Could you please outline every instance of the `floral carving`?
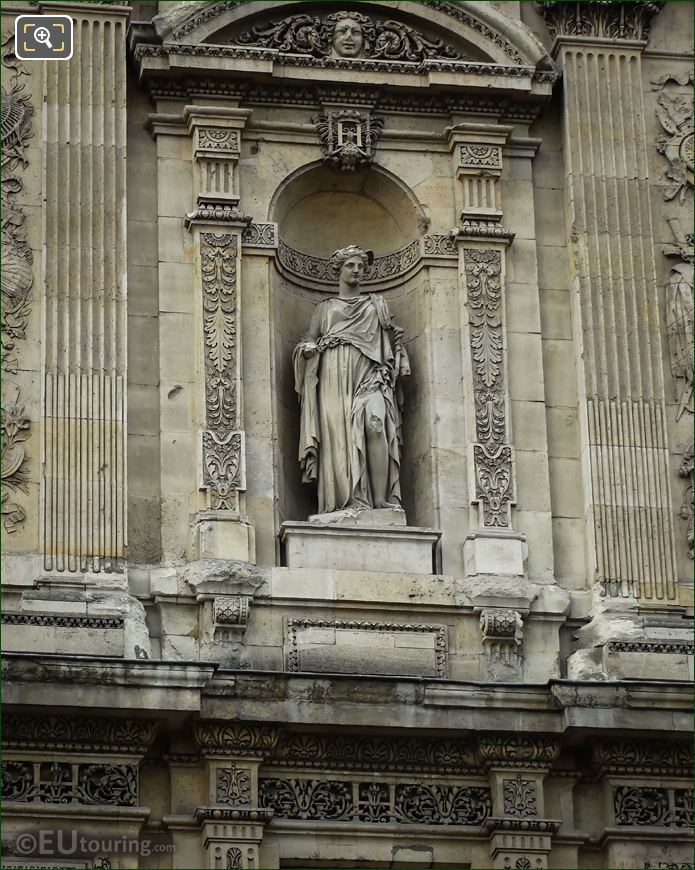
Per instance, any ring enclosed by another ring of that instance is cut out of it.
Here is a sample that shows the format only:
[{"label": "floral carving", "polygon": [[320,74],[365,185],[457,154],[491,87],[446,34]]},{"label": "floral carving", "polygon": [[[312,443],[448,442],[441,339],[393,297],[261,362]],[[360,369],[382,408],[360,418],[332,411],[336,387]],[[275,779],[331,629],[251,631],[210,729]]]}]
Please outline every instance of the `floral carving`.
[{"label": "floral carving", "polygon": [[225,153],[236,152],[239,150],[238,131],[225,128],[219,128],[199,127],[197,132],[198,134],[198,148],[202,150]]},{"label": "floral carving", "polygon": [[242,487],[241,472],[242,445],[241,434],[237,432],[218,432],[207,430],[203,432],[203,483],[209,489],[212,509],[235,509],[235,492]]},{"label": "floral carving", "polygon": [[5,749],[36,749],[43,748],[55,751],[68,749],[83,752],[107,751],[111,752],[144,753],[152,743],[159,723],[152,720],[131,720],[51,716],[29,716],[6,713],[3,717],[2,744]]},{"label": "floral carving", "polygon": [[245,769],[239,769],[233,763],[230,768],[218,769],[216,783],[216,802],[221,804],[236,805],[249,805],[251,798],[251,781],[249,771]]},{"label": "floral carving", "polygon": [[461,166],[468,168],[493,169],[498,170],[502,170],[502,153],[500,148],[496,146],[486,145],[470,144],[464,143],[459,146],[459,162]]},{"label": "floral carving", "polygon": [[[336,12],[322,18],[306,14],[292,16],[266,25],[256,26],[228,40],[233,44],[275,49],[281,52],[310,55],[319,58],[331,56],[349,58],[362,57],[372,59],[417,62],[432,58],[462,59],[462,55],[452,46],[439,39],[430,39],[406,24],[396,21],[378,21],[358,12]],[[342,32],[348,25],[352,31],[346,35]]]},{"label": "floral carving", "polygon": [[516,817],[538,816],[536,786],[533,781],[523,779],[520,772],[515,779],[503,779],[503,790],[504,814]]},{"label": "floral carving", "polygon": [[598,774],[610,773],[612,774],[682,776],[686,777],[690,775],[693,765],[693,746],[691,742],[675,741],[655,741],[651,742],[631,740],[598,741],[593,748],[593,765]]},{"label": "floral carving", "polygon": [[[26,242],[25,213],[16,201],[24,186],[20,170],[27,167],[26,149],[28,141],[32,136],[32,121],[34,110],[19,78],[27,73],[27,68],[15,57],[13,34],[3,36],[0,52],[1,66],[11,71],[9,89],[2,87],[2,137],[0,173],[2,222],[1,226],[2,266],[1,291],[1,365],[5,383],[9,374],[16,374],[18,366],[17,342],[26,338],[26,331],[30,310],[30,294],[33,284],[33,253]],[[14,532],[27,516],[23,507],[11,500],[11,492],[27,492],[27,459],[22,442],[29,437],[30,423],[19,400],[19,389],[14,385],[14,399],[2,398],[2,437],[1,494],[3,523],[6,531]]]},{"label": "floral carving", "polygon": [[663,6],[663,0],[630,0],[630,2],[615,2],[615,0],[588,0],[588,2],[567,2],[567,0],[542,0],[537,5],[552,35],[589,36],[614,40],[647,40],[650,20]]},{"label": "floral carving", "polygon": [[481,761],[485,765],[512,767],[537,768],[545,769],[555,762],[559,754],[559,745],[556,741],[539,737],[530,736],[499,734],[487,734],[479,739],[478,751]]},{"label": "floral carving", "polygon": [[230,847],[226,853],[226,870],[240,870],[242,867],[242,853],[240,849],[236,847]]},{"label": "floral carving", "polygon": [[201,721],[193,724],[193,730],[195,738],[201,748],[219,753],[227,753],[235,755],[249,755],[255,757],[263,757],[268,754],[274,749],[278,742],[279,732],[277,728],[231,722],[222,723]]},{"label": "floral carving", "polygon": [[242,232],[242,245],[266,248],[276,248],[278,243],[277,240],[277,224],[269,222],[267,223],[257,223],[253,222]]},{"label": "floral carving", "polygon": [[353,171],[358,167],[367,167],[372,163],[377,142],[384,124],[384,116],[368,113],[364,114],[352,109],[343,109],[314,116],[312,119],[324,151],[324,163],[342,171]]},{"label": "floral carving", "polygon": [[475,496],[483,508],[483,522],[485,526],[504,527],[509,526],[508,505],[513,499],[512,482],[511,448],[506,445],[506,398],[504,378],[504,345],[503,341],[501,255],[499,250],[464,249],[464,258],[470,325],[470,335],[476,427],[478,443],[474,445],[473,455],[475,471]]},{"label": "floral carving", "polygon": [[24,411],[23,406],[14,401],[2,401],[2,417],[0,422],[1,440],[1,453],[0,470],[2,485],[1,499],[3,523],[6,531],[11,533],[17,530],[17,526],[26,518],[25,509],[11,499],[11,493],[19,491],[27,493],[28,474],[27,461],[24,445],[30,434],[30,422]]},{"label": "floral carving", "polygon": [[486,608],[481,611],[480,624],[482,635],[483,647],[490,658],[494,661],[503,661],[508,664],[518,664],[519,652],[523,639],[523,621],[518,611],[501,608]]},{"label": "floral carving", "polygon": [[118,765],[110,764],[74,764],[63,761],[46,762],[36,766],[28,762],[5,761],[3,765],[3,797],[7,800],[56,804],[70,804],[136,806],[138,790],[137,767],[129,764]]},{"label": "floral carving", "polygon": [[489,788],[473,787],[450,785],[428,785],[419,783],[414,785],[396,785],[394,807],[397,820],[419,824],[447,824],[481,826],[491,811]]},{"label": "floral carving", "polygon": [[616,786],[613,791],[616,825],[623,826],[693,827],[693,790],[648,787]]},{"label": "floral carving", "polygon": [[206,410],[208,427],[234,429],[236,421],[236,303],[237,237],[231,234],[201,233],[201,264],[203,287],[203,323],[205,346]]},{"label": "floral carving", "polygon": [[454,257],[458,256],[457,246],[452,235],[426,235],[423,240],[423,250],[425,256],[431,256]]},{"label": "floral carving", "polygon": [[352,789],[349,783],[328,780],[276,779],[265,779],[260,782],[259,802],[261,807],[272,808],[275,818],[330,820],[350,820],[353,813]]}]

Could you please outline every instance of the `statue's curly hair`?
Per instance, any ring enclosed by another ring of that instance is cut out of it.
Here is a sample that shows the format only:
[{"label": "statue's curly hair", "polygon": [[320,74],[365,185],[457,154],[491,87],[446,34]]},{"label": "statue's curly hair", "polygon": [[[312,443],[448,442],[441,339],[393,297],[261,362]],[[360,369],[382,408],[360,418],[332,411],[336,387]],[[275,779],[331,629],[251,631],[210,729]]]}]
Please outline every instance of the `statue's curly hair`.
[{"label": "statue's curly hair", "polygon": [[366,251],[358,246],[351,244],[342,249],[336,250],[331,256],[330,260],[335,269],[339,271],[347,260],[353,257],[358,256],[362,259],[365,269],[372,264],[374,257],[373,251],[369,250]]}]

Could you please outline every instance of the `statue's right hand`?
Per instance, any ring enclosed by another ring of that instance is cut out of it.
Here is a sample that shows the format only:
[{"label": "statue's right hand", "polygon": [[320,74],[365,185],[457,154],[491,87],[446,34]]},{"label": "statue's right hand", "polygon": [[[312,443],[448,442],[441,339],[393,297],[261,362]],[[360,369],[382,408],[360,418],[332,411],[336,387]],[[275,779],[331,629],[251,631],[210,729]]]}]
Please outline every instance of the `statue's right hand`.
[{"label": "statue's right hand", "polygon": [[318,347],[315,343],[311,342],[305,344],[303,348],[303,355],[305,358],[309,358],[315,355],[318,351]]}]

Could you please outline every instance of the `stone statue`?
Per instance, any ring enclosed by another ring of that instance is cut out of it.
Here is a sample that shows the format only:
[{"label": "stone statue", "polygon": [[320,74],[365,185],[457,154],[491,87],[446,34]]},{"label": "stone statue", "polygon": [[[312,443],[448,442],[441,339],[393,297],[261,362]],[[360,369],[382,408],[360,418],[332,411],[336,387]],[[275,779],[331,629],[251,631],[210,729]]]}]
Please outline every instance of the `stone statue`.
[{"label": "stone statue", "polygon": [[345,510],[358,511],[370,508],[400,509],[401,419],[402,397],[400,379],[410,373],[408,356],[402,342],[403,330],[395,324],[384,297],[373,294],[360,294],[360,285],[365,269],[372,262],[373,254],[351,245],[334,253],[333,259],[339,273],[339,294],[316,305],[308,333],[301,338],[293,353],[295,388],[300,398],[301,412],[299,459],[304,482],[318,481],[318,513],[323,514]]}]

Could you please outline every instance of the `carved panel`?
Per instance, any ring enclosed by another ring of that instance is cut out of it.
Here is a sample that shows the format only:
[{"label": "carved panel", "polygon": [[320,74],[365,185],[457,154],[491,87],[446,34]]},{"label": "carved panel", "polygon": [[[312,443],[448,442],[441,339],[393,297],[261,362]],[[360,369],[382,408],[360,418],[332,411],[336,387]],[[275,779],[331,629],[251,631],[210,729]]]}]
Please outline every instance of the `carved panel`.
[{"label": "carved panel", "polygon": [[515,779],[503,779],[503,802],[505,815],[520,817],[538,816],[536,785],[534,781],[523,779],[522,774],[518,773]]},{"label": "carved panel", "polygon": [[238,401],[237,288],[238,248],[237,235],[230,233],[204,233],[200,237],[200,248],[203,298],[202,302],[205,380],[205,411],[206,427],[202,434],[202,485],[208,489],[212,508],[230,510],[237,508],[237,491],[244,488],[243,469],[243,434],[236,430],[239,414]]},{"label": "carved panel", "polygon": [[213,610],[213,614],[214,620],[217,625],[228,626],[243,626],[248,622],[251,598],[247,596],[219,596],[214,599]]},{"label": "carved panel", "polygon": [[197,148],[200,150],[224,153],[237,153],[239,150],[239,135],[237,130],[225,128],[219,128],[197,127]]},{"label": "carved panel", "polygon": [[271,778],[260,780],[260,806],[272,809],[276,818],[307,820],[357,821],[372,823],[395,822],[403,824],[455,825],[480,827],[491,812],[490,790],[486,787],[416,783],[398,783],[392,786],[373,782],[353,783],[340,780]]},{"label": "carved panel", "polygon": [[483,647],[490,658],[494,661],[502,660],[509,664],[517,665],[520,650],[523,639],[523,621],[518,611],[501,608],[486,608],[481,611],[480,619]]},{"label": "carved panel", "polygon": [[262,223],[252,222],[242,233],[242,245],[251,247],[268,248],[274,249],[278,246],[277,224],[270,222]]},{"label": "carved panel", "polygon": [[663,186],[663,195],[666,202],[678,197],[679,203],[684,204],[687,190],[693,190],[694,150],[693,101],[692,94],[674,93],[669,90],[664,90],[657,99],[656,115],[664,131],[657,141],[657,149],[666,159],[669,165],[665,172],[666,181]]},{"label": "carved panel", "polygon": [[540,737],[520,735],[494,734],[486,734],[480,738],[478,746],[478,753],[482,763],[486,765],[513,767],[537,768],[542,769],[547,768],[555,762],[559,754],[559,745],[556,741]]},{"label": "carved panel", "polygon": [[383,116],[371,113],[363,113],[352,109],[328,110],[325,114],[316,115],[312,119],[324,151],[324,164],[342,171],[353,171],[358,167],[368,167],[373,161],[377,143],[385,120]]},{"label": "carved panel", "polygon": [[502,151],[500,147],[492,145],[463,143],[459,145],[459,165],[466,168],[502,170]]},{"label": "carved panel", "polygon": [[11,33],[3,36],[0,56],[3,68],[10,71],[9,88],[2,87],[1,200],[3,218],[1,238],[2,253],[1,306],[1,364],[4,390],[1,409],[1,506],[3,525],[7,532],[14,532],[26,518],[25,509],[11,499],[13,494],[19,492],[27,493],[28,461],[24,445],[30,434],[30,423],[20,399],[19,388],[9,380],[8,375],[16,374],[18,367],[18,342],[25,339],[30,309],[30,296],[33,284],[33,253],[26,242],[25,211],[16,201],[25,187],[21,171],[29,165],[26,155],[27,141],[33,136],[32,129],[33,108],[20,76],[27,74],[27,68],[14,56],[14,38]]},{"label": "carved panel", "polygon": [[249,771],[245,769],[240,769],[233,763],[230,768],[218,769],[216,777],[216,803],[234,805],[249,805],[251,798],[251,780]]},{"label": "carved panel", "polygon": [[689,828],[693,827],[693,790],[651,787],[616,786],[613,791],[615,819],[618,826],[648,826]]},{"label": "carved panel", "polygon": [[137,766],[128,764],[75,764],[64,761],[33,763],[25,761],[3,761],[3,799],[24,802],[97,805],[136,806],[138,789]]}]

